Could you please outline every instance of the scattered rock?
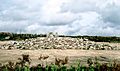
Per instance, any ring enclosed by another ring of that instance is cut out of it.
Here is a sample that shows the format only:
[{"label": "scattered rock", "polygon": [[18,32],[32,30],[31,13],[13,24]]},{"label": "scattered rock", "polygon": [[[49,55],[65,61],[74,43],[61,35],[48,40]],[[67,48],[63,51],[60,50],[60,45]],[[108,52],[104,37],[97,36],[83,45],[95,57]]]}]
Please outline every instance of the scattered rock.
[{"label": "scattered rock", "polygon": [[84,38],[79,38],[63,37],[58,37],[57,32],[56,34],[50,33],[46,36],[48,37],[41,37],[23,40],[21,41],[11,41],[11,43],[9,44],[5,44],[1,46],[0,45],[0,49],[27,49],[25,50],[32,49],[30,50],[39,49],[74,49],[89,50],[118,50],[118,47],[116,46],[111,46],[107,44],[98,44],[93,41],[89,41],[88,39]]}]

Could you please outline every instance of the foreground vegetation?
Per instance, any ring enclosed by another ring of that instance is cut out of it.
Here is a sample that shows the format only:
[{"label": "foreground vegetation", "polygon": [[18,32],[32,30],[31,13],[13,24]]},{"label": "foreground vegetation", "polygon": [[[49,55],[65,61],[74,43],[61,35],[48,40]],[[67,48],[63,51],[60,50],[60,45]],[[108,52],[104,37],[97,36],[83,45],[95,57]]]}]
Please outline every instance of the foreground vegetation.
[{"label": "foreground vegetation", "polygon": [[[78,60],[78,65],[76,66],[67,66],[69,58],[68,60],[68,57],[63,58],[65,59],[55,58],[55,62],[50,65],[46,65],[42,64],[43,63],[36,65],[38,66],[30,66],[31,62],[31,60],[29,56],[30,55],[24,55],[23,53],[22,58],[18,58],[19,62],[14,63],[12,62],[7,62],[9,63],[2,65],[4,64],[0,64],[0,71],[120,71],[120,64],[116,64],[118,63],[115,61],[112,63],[107,64],[109,63],[100,64],[99,61],[98,63],[96,56],[94,60],[94,62],[90,57],[87,61],[87,66],[85,66],[81,65],[79,61]],[[41,60],[45,60],[50,57],[48,56],[41,56],[37,59]]]},{"label": "foreground vegetation", "polygon": [[[31,38],[44,37],[46,37],[46,34],[23,34],[11,33],[1,32],[0,35],[0,41],[9,40],[23,40]],[[99,42],[118,42],[116,43],[120,42],[120,37],[112,36],[107,37],[109,36],[71,36],[59,35],[59,37],[66,37],[79,38],[86,38],[92,41]]]}]

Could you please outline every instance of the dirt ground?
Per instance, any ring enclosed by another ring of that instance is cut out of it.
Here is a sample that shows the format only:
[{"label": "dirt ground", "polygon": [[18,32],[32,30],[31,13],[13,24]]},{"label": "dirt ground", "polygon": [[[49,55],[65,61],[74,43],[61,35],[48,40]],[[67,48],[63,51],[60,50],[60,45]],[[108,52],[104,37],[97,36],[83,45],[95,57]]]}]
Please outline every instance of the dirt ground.
[{"label": "dirt ground", "polygon": [[[86,64],[87,59],[90,58],[94,59],[94,57],[97,57],[99,62],[110,62],[114,60],[115,59],[120,60],[120,51],[113,51],[97,50],[70,50],[66,49],[68,50],[49,49],[50,50],[0,50],[0,63],[5,63],[9,61],[16,62],[19,57],[21,57],[22,54],[29,54],[31,59],[32,63],[31,65],[35,65],[37,64],[46,62],[47,64],[54,63],[55,61],[55,57],[61,58],[65,58],[65,56],[68,56],[69,60],[69,64],[71,65],[72,64],[76,64],[78,59],[79,60],[81,61],[81,64]],[[50,57],[46,60],[42,61],[38,60],[38,58],[41,54],[43,55],[47,55]]]},{"label": "dirt ground", "polygon": [[[64,59],[67,55],[69,59],[69,65],[72,65],[78,63],[78,60],[82,61],[81,62],[81,64],[86,64],[88,58],[96,59],[94,58],[97,57],[99,62],[102,63],[107,62],[111,62],[116,59],[118,61],[120,61],[120,51],[118,50],[82,50],[68,49],[64,50],[56,49],[40,50],[20,50],[14,49],[16,50],[0,50],[0,63],[7,63],[8,61],[17,62],[19,57],[21,57],[22,54],[29,54],[31,59],[31,65],[36,65],[40,63],[48,63],[46,64],[54,63],[55,61],[56,56],[57,58],[61,58]],[[46,60],[41,60],[43,61],[38,60],[38,59],[41,54],[46,56],[47,55],[50,57]],[[108,44],[120,47],[120,43],[106,43],[104,44]],[[0,45],[7,44],[10,42],[8,41],[0,41]],[[99,43],[103,43],[105,42],[101,42]]]}]

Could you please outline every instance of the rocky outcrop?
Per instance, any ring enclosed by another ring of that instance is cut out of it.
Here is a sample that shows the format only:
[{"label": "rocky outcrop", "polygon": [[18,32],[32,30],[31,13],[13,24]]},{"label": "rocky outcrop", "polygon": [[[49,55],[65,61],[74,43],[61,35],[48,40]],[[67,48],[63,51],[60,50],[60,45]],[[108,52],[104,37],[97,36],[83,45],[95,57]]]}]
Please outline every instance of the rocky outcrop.
[{"label": "rocky outcrop", "polygon": [[77,38],[63,37],[59,37],[53,34],[54,33],[50,33],[46,36],[48,37],[40,37],[32,39],[27,39],[24,41],[25,40],[19,41],[11,41],[11,43],[4,45],[0,46],[0,49],[22,49],[26,50],[31,49],[31,50],[40,49],[74,49],[89,50],[119,50],[117,46],[111,46],[107,44],[99,44],[93,41],[89,41],[88,39],[82,38]]}]

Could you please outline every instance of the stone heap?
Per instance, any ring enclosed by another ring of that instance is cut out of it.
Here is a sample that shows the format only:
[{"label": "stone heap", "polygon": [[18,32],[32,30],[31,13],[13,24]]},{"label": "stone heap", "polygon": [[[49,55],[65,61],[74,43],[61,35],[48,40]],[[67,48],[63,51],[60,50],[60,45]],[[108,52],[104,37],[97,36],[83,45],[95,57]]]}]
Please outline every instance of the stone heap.
[{"label": "stone heap", "polygon": [[89,50],[118,50],[118,47],[116,46],[111,46],[107,44],[99,44],[95,42],[91,41],[87,40],[89,39],[82,38],[78,38],[64,37],[57,37],[59,36],[52,34],[54,33],[50,33],[46,36],[48,37],[40,37],[32,39],[27,39],[24,41],[25,40],[21,41],[11,41],[11,43],[0,46],[1,49],[32,49],[30,50],[39,49],[74,49]]}]

